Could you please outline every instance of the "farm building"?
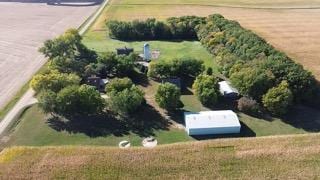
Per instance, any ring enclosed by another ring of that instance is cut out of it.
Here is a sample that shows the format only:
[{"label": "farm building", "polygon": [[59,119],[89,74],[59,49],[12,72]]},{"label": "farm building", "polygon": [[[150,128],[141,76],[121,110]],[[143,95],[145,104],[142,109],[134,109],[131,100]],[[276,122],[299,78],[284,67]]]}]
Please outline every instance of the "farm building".
[{"label": "farm building", "polygon": [[181,89],[182,87],[181,78],[177,77],[172,77],[174,78],[170,78],[162,79],[162,83],[167,83],[167,82],[175,85],[179,88]]},{"label": "farm building", "polygon": [[133,52],[134,52],[134,49],[133,48],[129,48],[125,47],[123,48],[118,48],[116,49],[117,53],[117,55],[128,55]]},{"label": "farm building", "polygon": [[87,77],[86,83],[87,85],[94,86],[97,90],[102,91],[104,91],[104,89],[107,83],[108,85],[109,81],[108,79],[102,79],[99,77],[93,76],[88,78]]},{"label": "farm building", "polygon": [[223,134],[240,133],[240,129],[241,127],[237,114],[230,110],[223,110],[221,111],[202,111],[198,113],[195,113],[185,112],[184,116],[185,118],[185,130],[187,131],[188,135],[202,135],[219,134]]},{"label": "farm building", "polygon": [[227,81],[222,81],[220,82],[219,83],[219,90],[222,95],[226,98],[237,98],[239,94],[238,90],[231,86],[231,84]]}]

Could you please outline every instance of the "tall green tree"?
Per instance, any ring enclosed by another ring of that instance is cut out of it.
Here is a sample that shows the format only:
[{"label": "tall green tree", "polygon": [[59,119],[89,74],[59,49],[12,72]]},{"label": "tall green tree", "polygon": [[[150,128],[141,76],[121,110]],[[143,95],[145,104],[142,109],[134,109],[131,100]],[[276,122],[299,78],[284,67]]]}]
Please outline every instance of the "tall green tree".
[{"label": "tall green tree", "polygon": [[286,81],[282,81],[278,86],[270,89],[263,97],[262,101],[265,108],[272,113],[276,115],[283,115],[287,112],[289,107],[292,105],[293,99],[293,95],[291,91],[287,82]]},{"label": "tall green tree", "polygon": [[60,72],[56,70],[53,70],[42,74],[38,74],[33,77],[30,83],[30,86],[38,93],[43,90],[49,90],[54,92],[57,93],[62,89],[65,87],[72,85],[79,85],[81,80],[80,77],[74,74],[72,74],[60,73]]},{"label": "tall green tree", "polygon": [[196,95],[202,104],[207,106],[211,106],[215,105],[218,101],[219,95],[219,91],[218,80],[212,76],[202,74],[198,76],[194,82],[193,87],[194,90]]},{"label": "tall green tree", "polygon": [[99,113],[101,112],[104,106],[104,101],[101,97],[99,92],[94,89],[93,87],[87,85],[83,85],[81,86],[69,86],[61,90],[57,95],[56,101],[57,105],[56,110],[58,114],[63,115],[87,115]]},{"label": "tall green tree", "polygon": [[180,101],[180,97],[181,95],[180,90],[176,85],[169,83],[160,84],[155,95],[155,99],[159,106],[167,110],[175,110],[178,106]]}]

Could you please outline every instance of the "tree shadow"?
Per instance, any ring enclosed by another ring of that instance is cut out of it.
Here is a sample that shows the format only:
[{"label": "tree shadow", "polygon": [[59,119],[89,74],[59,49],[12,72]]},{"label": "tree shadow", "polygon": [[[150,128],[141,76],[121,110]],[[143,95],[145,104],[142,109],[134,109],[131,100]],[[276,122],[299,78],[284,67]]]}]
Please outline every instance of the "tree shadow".
[{"label": "tree shadow", "polygon": [[227,134],[211,135],[204,135],[194,136],[190,136],[197,140],[206,140],[213,139],[224,138],[228,138],[245,137],[256,137],[256,133],[245,124],[243,122],[239,122],[241,123],[241,128],[240,133],[234,134]]},{"label": "tree shadow", "polygon": [[144,74],[142,73],[136,72],[138,71],[134,71],[130,74],[130,78],[134,83],[135,84],[140,85],[144,87],[146,87],[150,85],[148,77]]},{"label": "tree shadow", "polygon": [[293,126],[293,127],[302,129],[308,132],[320,132],[320,111],[316,109],[309,107],[298,105],[300,106],[295,106],[288,112],[286,116],[282,118],[283,122],[284,122]]},{"label": "tree shadow", "polygon": [[169,130],[170,123],[161,116],[152,106],[148,105],[144,105],[134,114],[132,118],[120,118],[108,112],[104,112],[98,115],[86,116],[68,117],[64,118],[58,117],[51,117],[47,120],[47,124],[53,129],[57,131],[66,131],[70,133],[83,133],[90,137],[98,137],[112,135],[120,137],[132,133],[136,134],[142,137],[155,136],[154,131],[159,130]]}]

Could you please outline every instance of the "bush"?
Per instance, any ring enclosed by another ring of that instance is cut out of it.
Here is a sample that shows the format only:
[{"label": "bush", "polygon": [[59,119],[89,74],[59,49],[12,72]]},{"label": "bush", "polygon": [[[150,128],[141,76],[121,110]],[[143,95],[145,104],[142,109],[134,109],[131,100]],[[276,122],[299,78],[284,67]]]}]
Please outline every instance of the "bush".
[{"label": "bush", "polygon": [[215,105],[218,101],[219,95],[220,95],[218,83],[217,78],[216,80],[213,76],[205,75],[199,75],[196,79],[193,85],[193,90],[194,88],[195,93],[200,101],[203,105],[210,106]]},{"label": "bush", "polygon": [[265,108],[273,114],[278,115],[285,115],[288,110],[288,109],[292,104],[293,96],[288,84],[286,81],[282,81],[277,87],[272,88],[263,96],[263,100],[262,101]]},{"label": "bush", "polygon": [[257,115],[259,112],[259,106],[257,102],[251,98],[247,97],[243,97],[239,99],[237,105],[238,110],[245,113],[252,115]]},{"label": "bush", "polygon": [[169,83],[165,83],[160,85],[159,86],[156,93],[155,98],[156,101],[160,107],[165,109],[168,110],[175,110],[178,106],[180,101],[180,97],[181,95],[180,90],[176,85]]},{"label": "bush", "polygon": [[106,90],[107,94],[109,97],[109,99],[107,99],[107,103],[110,110],[121,115],[126,116],[130,114],[135,112],[136,109],[140,106],[141,106],[144,101],[144,94],[139,88],[134,85],[130,79],[126,78],[121,79],[117,78],[115,78],[106,86]]},{"label": "bush", "polygon": [[115,78],[113,79],[107,84],[105,89],[107,93],[108,94],[114,92],[120,92],[124,90],[132,87],[133,85],[133,81],[132,83],[131,79],[127,78]]}]

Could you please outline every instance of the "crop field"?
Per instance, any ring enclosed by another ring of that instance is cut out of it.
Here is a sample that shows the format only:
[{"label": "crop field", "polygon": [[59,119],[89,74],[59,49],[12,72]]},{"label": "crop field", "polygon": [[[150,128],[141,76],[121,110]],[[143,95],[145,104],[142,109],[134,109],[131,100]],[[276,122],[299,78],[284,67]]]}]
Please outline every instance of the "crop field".
[{"label": "crop field", "polygon": [[[101,33],[105,34],[105,29],[104,24],[107,19],[129,20],[138,19],[145,19],[150,17],[154,17],[162,20],[172,16],[194,15],[205,16],[210,14],[219,13],[223,15],[227,18],[239,21],[244,27],[252,30],[264,38],[275,47],[285,52],[296,61],[304,65],[305,68],[313,72],[319,80],[320,76],[320,65],[318,57],[320,57],[320,51],[317,50],[320,48],[320,25],[320,1],[316,0],[294,0],[296,1],[282,0],[278,1],[274,0],[270,1],[242,0],[238,1],[232,0],[225,1],[219,0],[179,0],[151,1],[141,0],[137,1],[131,0],[112,0],[111,4],[97,21],[92,30],[87,36]],[[108,41],[111,45],[113,41]]]},{"label": "crop field", "polygon": [[163,179],[318,179],[320,176],[320,147],[319,134],[288,136],[257,138],[227,139],[188,143],[182,143],[157,147],[153,149],[134,148],[122,150],[116,148],[72,146],[66,147],[14,147],[3,150],[0,155],[0,175],[1,179],[148,179],[152,178]]},{"label": "crop field", "polygon": [[[0,27],[0,78],[0,109],[4,108],[9,101],[13,98],[15,98],[14,103],[21,93],[20,89],[30,80],[32,75],[38,71],[45,62],[44,57],[38,52],[38,48],[42,45],[43,41],[51,38],[61,33],[68,28],[76,28],[80,26],[83,21],[93,13],[98,6],[78,6],[70,4],[69,6],[56,6],[45,3],[45,1],[32,3],[31,1],[21,0],[23,1],[0,1],[0,10],[1,14],[0,21],[1,22]],[[8,105],[6,111],[1,111],[0,117],[8,110]],[[26,89],[27,85],[23,88]]]}]

